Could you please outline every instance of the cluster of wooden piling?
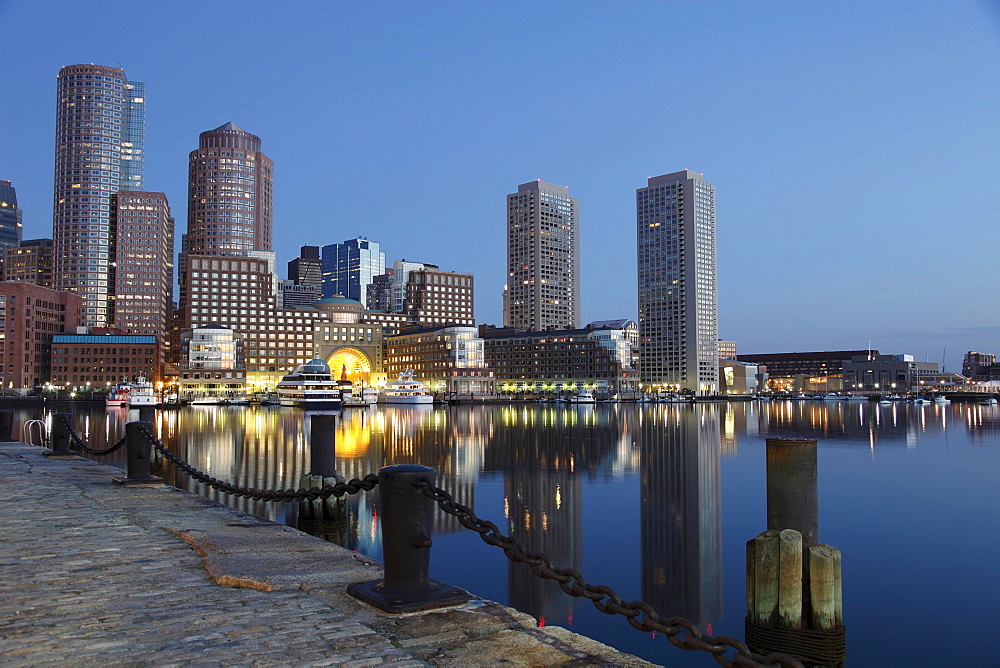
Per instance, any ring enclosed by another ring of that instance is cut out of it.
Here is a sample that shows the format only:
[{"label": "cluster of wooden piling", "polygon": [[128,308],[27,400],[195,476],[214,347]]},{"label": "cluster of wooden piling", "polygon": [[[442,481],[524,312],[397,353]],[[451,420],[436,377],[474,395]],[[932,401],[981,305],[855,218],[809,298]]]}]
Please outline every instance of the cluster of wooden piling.
[{"label": "cluster of wooden piling", "polygon": [[746,641],[751,649],[760,653],[781,652],[793,655],[810,665],[841,666],[847,653],[843,617],[840,551],[835,547],[818,543],[818,518],[816,440],[767,439],[767,469],[768,529],[746,543],[746,592],[747,598]]}]

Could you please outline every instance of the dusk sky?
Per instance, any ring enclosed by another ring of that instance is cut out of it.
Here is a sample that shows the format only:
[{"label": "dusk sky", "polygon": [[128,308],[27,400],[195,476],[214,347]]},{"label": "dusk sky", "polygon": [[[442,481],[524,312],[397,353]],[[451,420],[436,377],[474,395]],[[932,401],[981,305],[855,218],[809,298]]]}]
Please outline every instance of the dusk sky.
[{"label": "dusk sky", "polygon": [[689,168],[716,187],[720,335],[749,353],[872,348],[940,363],[946,349],[948,370],[958,370],[964,351],[1000,352],[1000,233],[1000,6],[994,2],[471,2],[157,2],[0,0],[0,179],[11,179],[24,213],[24,238],[51,237],[56,76],[61,66],[88,62],[123,67],[129,78],[147,83],[145,189],[166,192],[177,222],[177,247],[186,228],[187,155],[197,147],[199,133],[231,121],[262,138],[262,150],[275,161],[275,249],[281,276],[301,245],[324,245],[362,236],[381,243],[388,262],[405,258],[475,275],[477,322],[501,324],[501,294],[505,279],[505,196],[534,178],[565,185],[581,203],[583,321],[636,316],[635,193],[649,177]]}]

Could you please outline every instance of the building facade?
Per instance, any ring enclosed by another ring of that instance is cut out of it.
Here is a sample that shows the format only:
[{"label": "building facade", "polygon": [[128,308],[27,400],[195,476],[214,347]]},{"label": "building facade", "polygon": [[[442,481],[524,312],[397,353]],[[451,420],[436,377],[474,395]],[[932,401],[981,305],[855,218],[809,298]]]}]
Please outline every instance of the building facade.
[{"label": "building facade", "polygon": [[11,181],[0,180],[0,251],[7,248],[17,248],[22,240],[22,213],[17,204],[16,191]]},{"label": "building facade", "polygon": [[361,238],[357,238],[322,247],[322,265],[323,297],[341,296],[359,301],[363,304],[367,303],[368,288],[376,275],[385,274],[385,254],[380,249],[380,243]]},{"label": "building facade", "polygon": [[59,388],[75,391],[100,390],[105,391],[119,381],[142,376],[153,382],[160,382],[162,373],[160,343],[156,337],[148,335],[127,335],[112,331],[94,330],[87,334],[56,334],[52,341],[52,364],[51,383]]},{"label": "building facade", "polygon": [[[271,251],[273,229],[273,161],[261,152],[261,139],[230,122],[213,130],[202,132],[199,137],[199,148],[189,154],[188,225],[182,244],[182,253],[200,255],[244,255],[250,251]],[[179,263],[181,275],[185,270],[183,260]]]},{"label": "building facade", "polygon": [[12,281],[23,282],[49,288],[53,287],[52,258],[53,248],[51,239],[35,239],[31,240],[23,240],[17,248],[4,248],[3,269],[3,277],[5,281]]},{"label": "building facade", "polygon": [[580,327],[580,256],[579,201],[569,195],[567,187],[539,181],[519,185],[517,192],[507,195],[507,285],[504,314],[504,326],[540,331],[547,329],[574,329]]},{"label": "building facade", "polygon": [[246,371],[243,344],[243,337],[229,328],[216,325],[207,325],[183,331],[180,337],[181,361],[178,379],[178,395],[181,400],[188,400],[199,397],[210,397],[232,398],[244,392]]},{"label": "building facade", "polygon": [[648,179],[647,186],[636,190],[637,230],[638,299],[641,372],[643,384],[710,395],[718,392],[718,347],[715,208],[714,187],[705,181],[703,175],[686,170]]},{"label": "building facade", "polygon": [[115,266],[110,274],[114,276],[113,320],[115,327],[129,334],[146,334],[155,336],[166,344],[169,338],[169,320],[172,309],[174,233],[174,223],[165,194],[160,192],[124,191],[111,196],[111,209],[116,230],[115,251]]},{"label": "building facade", "polygon": [[919,392],[924,384],[935,384],[939,370],[938,363],[922,362],[915,362],[912,355],[870,355],[866,352],[843,363],[842,372],[842,389],[849,392],[881,392],[885,393],[908,392]]},{"label": "building facade", "polygon": [[416,322],[426,326],[441,325],[460,325],[475,326],[473,310],[474,298],[474,278],[472,274],[463,274],[452,272],[443,272],[434,267],[425,266],[425,268],[410,272],[402,312]]},{"label": "building facade", "polygon": [[115,259],[111,197],[119,190],[142,187],[142,162],[123,158],[123,143],[141,146],[144,109],[144,102],[136,104],[133,93],[138,82],[127,81],[123,69],[90,64],[66,66],[60,70],[57,83],[53,237],[54,284],[57,289],[77,293],[83,298],[83,325],[107,328],[112,322],[113,310],[110,301],[114,293],[114,278],[111,270]]},{"label": "building facade", "polygon": [[432,391],[450,396],[486,395],[495,393],[494,372],[485,361],[484,344],[475,327],[454,326],[406,331],[386,338],[385,373],[391,380],[406,370],[412,370],[416,378],[427,385]]},{"label": "building facade", "polygon": [[80,325],[82,316],[82,298],[76,294],[20,282],[2,282],[0,286],[0,385],[4,392],[26,394],[48,382],[52,376],[52,342],[55,335],[74,330]]},{"label": "building facade", "polygon": [[875,358],[880,354],[877,350],[853,350],[849,351],[820,351],[753,354],[739,354],[736,359],[741,362],[754,363],[766,368],[768,379],[768,389],[783,392],[816,391],[818,392],[842,390],[842,375],[844,364],[859,356]]},{"label": "building facade", "polygon": [[296,285],[305,286],[312,286],[316,288],[317,293],[322,294],[322,264],[320,254],[320,248],[316,246],[301,246],[300,251],[300,256],[288,262],[288,279]]},{"label": "building facade", "polygon": [[482,326],[479,331],[484,341],[487,366],[495,370],[498,390],[505,393],[549,394],[589,390],[602,395],[635,394],[639,391],[639,373],[631,365],[631,344],[627,330],[608,327],[599,327],[571,330],[551,330],[543,332],[525,332],[510,328],[499,329]]},{"label": "building facade", "polygon": [[996,365],[996,355],[992,353],[981,353],[974,351],[968,351],[963,358],[962,370],[962,374],[968,378],[976,378],[979,374],[980,368]]}]

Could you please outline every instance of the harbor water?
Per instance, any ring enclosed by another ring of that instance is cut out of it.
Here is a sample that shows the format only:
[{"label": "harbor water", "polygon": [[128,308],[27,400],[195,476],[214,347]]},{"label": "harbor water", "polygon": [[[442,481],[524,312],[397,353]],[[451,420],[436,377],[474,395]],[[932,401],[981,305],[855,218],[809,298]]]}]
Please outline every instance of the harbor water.
[{"label": "harbor water", "polygon": [[[581,571],[588,583],[608,585],[625,600],[644,600],[664,616],[684,616],[709,633],[744,637],[746,541],[766,529],[765,438],[818,439],[819,541],[839,548],[843,555],[843,593],[848,665],[989,665],[997,660],[993,638],[1000,636],[1000,442],[1000,408],[973,404],[919,406],[865,402],[755,401],[679,404],[396,406],[318,412],[278,407],[197,406],[156,412],[155,433],[175,453],[211,476],[250,488],[295,488],[309,467],[310,415],[335,413],[338,474],[350,480],[391,464],[420,463],[438,470],[438,486],[557,564]],[[560,625],[660,664],[714,666],[711,656],[674,649],[665,638],[633,630],[623,617],[601,614],[587,600],[569,598],[553,581],[543,581],[446,515],[436,514],[430,577],[527,612],[544,624]],[[255,502],[218,493],[163,465],[168,482],[263,518],[295,525],[378,560],[381,556],[378,489],[347,498],[342,517],[329,522],[299,518],[299,504]],[[89,403],[45,403],[16,405],[15,436],[26,420],[70,412],[78,432],[94,448],[117,442],[138,411]],[[107,462],[125,468],[121,450]]]}]

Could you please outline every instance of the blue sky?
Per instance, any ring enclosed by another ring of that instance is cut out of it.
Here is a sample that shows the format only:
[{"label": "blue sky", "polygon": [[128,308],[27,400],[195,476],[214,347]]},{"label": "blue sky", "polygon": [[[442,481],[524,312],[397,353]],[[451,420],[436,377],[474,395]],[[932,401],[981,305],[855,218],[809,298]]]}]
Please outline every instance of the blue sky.
[{"label": "blue sky", "polygon": [[361,235],[380,242],[389,260],[408,258],[476,274],[476,319],[499,324],[505,268],[505,195],[536,177],[565,186],[581,203],[583,321],[636,315],[634,193],[648,177],[687,168],[700,172],[717,188],[720,337],[738,340],[741,353],[876,347],[886,353],[908,353],[957,368],[966,349],[1000,353],[1000,293],[997,288],[1000,151],[1000,9],[995,2],[409,2],[63,2],[0,0],[0,120],[0,179],[12,179],[24,214],[26,238],[51,236],[55,79],[60,66],[88,62],[122,66],[130,78],[147,82],[146,188],[167,192],[180,233],[186,230],[187,157],[201,132],[231,121],[263,138],[263,149],[275,162],[275,246],[281,271],[301,246],[334,243]]}]

